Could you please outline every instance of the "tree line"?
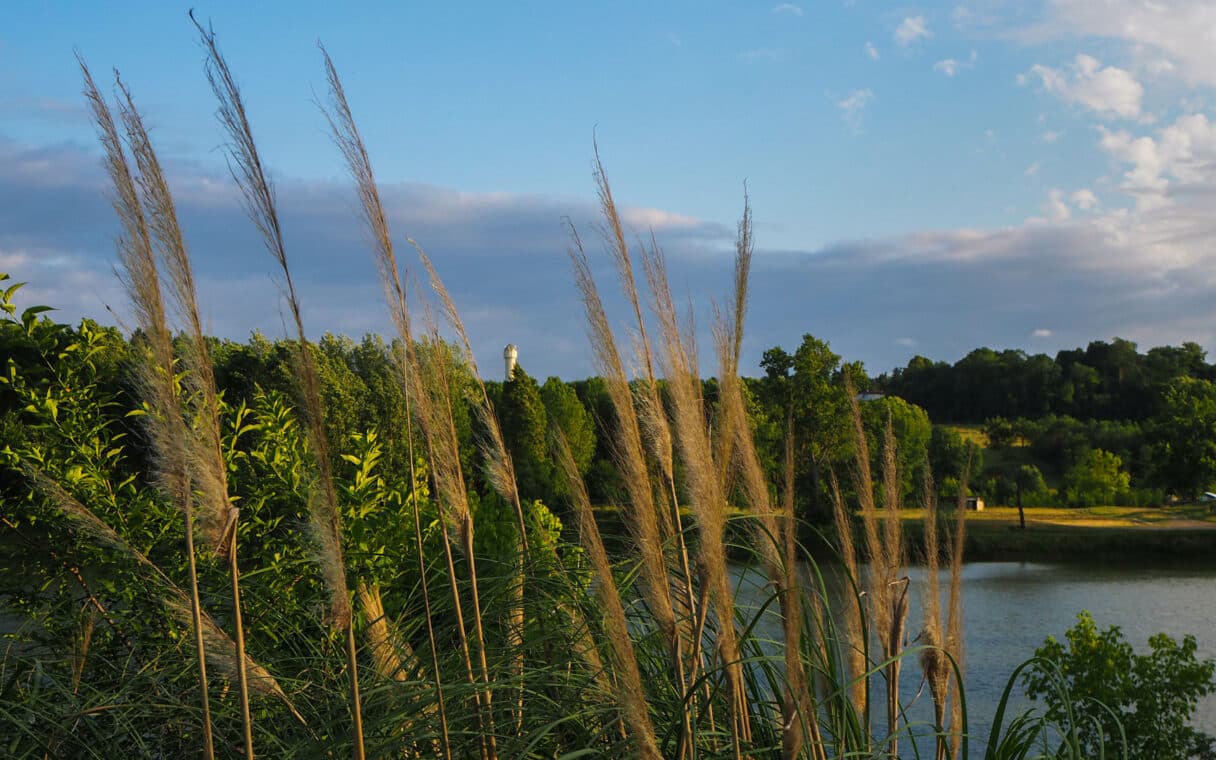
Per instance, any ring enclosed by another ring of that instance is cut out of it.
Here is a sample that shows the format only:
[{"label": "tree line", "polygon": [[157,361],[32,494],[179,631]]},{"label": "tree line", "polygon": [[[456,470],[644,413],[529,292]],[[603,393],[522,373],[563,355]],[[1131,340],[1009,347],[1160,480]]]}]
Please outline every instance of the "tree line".
[{"label": "tree line", "polygon": [[[871,378],[860,363],[844,362],[827,341],[808,334],[792,352],[776,346],[763,353],[761,376],[742,380],[759,456],[776,492],[784,476],[787,435],[799,512],[812,521],[828,520],[833,484],[850,497],[856,438],[851,399],[856,398],[875,471],[881,469],[881,445],[888,423],[899,443],[896,460],[902,498],[918,503],[928,475],[940,495],[953,498],[966,480],[969,492],[1005,504],[1073,505],[1099,503],[1160,504],[1173,495],[1191,499],[1216,483],[1216,369],[1198,344],[1158,347],[1141,354],[1133,342],[1117,339],[1049,356],[980,348],[952,365],[917,356],[903,368]],[[561,511],[569,494],[550,455],[549,429],[555,425],[566,432],[573,456],[596,504],[615,504],[622,493],[609,447],[612,403],[602,378],[537,380],[519,365],[511,381],[486,383],[517,471],[521,495]],[[408,417],[390,342],[371,334],[359,340],[327,334],[313,345],[327,411],[325,423],[331,441],[348,441],[375,430],[387,471],[408,470]],[[271,340],[255,332],[247,342],[212,339],[216,380],[228,404],[252,403],[255,394],[270,391],[290,395],[296,351],[293,340]],[[467,401],[473,388],[472,377],[452,375],[452,398],[463,401],[453,412],[466,465],[472,462],[481,431]],[[128,341],[115,334],[108,342],[125,348],[108,353],[99,380],[118,394],[130,394],[132,345],[143,340],[137,332]],[[27,373],[41,371],[28,347],[11,340],[2,348],[9,364]],[[18,436],[19,414],[12,391],[0,385],[0,412],[9,431]],[[712,377],[702,383],[708,421],[715,415],[718,384]],[[986,448],[943,421],[977,426],[988,440]],[[490,493],[475,476],[469,490]],[[440,341],[427,350],[456,351]],[[90,330],[111,330],[85,322]]]}]

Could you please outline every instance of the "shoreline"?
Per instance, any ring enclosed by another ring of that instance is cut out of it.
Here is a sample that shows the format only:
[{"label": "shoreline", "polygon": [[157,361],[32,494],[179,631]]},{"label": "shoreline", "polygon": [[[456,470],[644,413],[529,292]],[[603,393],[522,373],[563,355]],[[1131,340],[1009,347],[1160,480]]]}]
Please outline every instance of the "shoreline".
[{"label": "shoreline", "polygon": [[[1086,510],[1072,510],[1073,520],[1058,519],[1062,510],[1027,510],[1027,529],[1019,528],[1015,508],[998,508],[989,513],[968,514],[963,562],[990,562],[1019,561],[1126,566],[1164,567],[1175,566],[1216,567],[1216,521],[1165,518],[1141,522],[1129,521],[1126,516],[1086,516]],[[621,510],[611,507],[597,507],[594,514],[610,553],[620,556],[627,550],[627,531]],[[923,528],[919,510],[907,510],[901,516],[910,565],[923,565],[921,543]],[[831,553],[823,550],[825,542],[833,542],[834,530],[829,526],[806,526],[800,539],[815,554],[822,554],[825,561],[832,561]],[[728,523],[728,542],[732,561],[752,560],[739,519]],[[951,522],[949,512],[942,511],[942,523]],[[1122,510],[1130,513],[1131,508],[1098,508],[1103,511]],[[1151,510],[1135,510],[1137,515]]]}]

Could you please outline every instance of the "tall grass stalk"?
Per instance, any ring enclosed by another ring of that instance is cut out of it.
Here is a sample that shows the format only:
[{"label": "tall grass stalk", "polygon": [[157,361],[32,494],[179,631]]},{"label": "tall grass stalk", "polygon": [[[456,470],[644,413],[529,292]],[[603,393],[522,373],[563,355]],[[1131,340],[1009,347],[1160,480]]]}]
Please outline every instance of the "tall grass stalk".
[{"label": "tall grass stalk", "polygon": [[363,220],[369,233],[390,312],[402,347],[395,354],[406,404],[407,442],[410,476],[410,496],[413,508],[414,532],[429,647],[442,735],[441,747],[445,758],[451,758],[451,746],[438,652],[433,623],[419,512],[413,434],[412,395],[409,391],[411,368],[405,351],[411,340],[410,317],[389,227],[371,162],[354,119],[336,68],[324,47],[320,46],[330,90],[330,109],[323,109],[334,140],[344,157],[355,184]]},{"label": "tall grass stalk", "polygon": [[[475,674],[472,657],[477,656],[481,688],[474,689],[477,719],[481,732],[481,751],[484,758],[497,757],[497,741],[493,730],[492,697],[481,617],[481,606],[473,544],[473,524],[460,458],[459,440],[452,415],[453,403],[451,393],[453,360],[446,345],[439,338],[437,329],[428,315],[429,342],[424,353],[414,344],[412,335],[406,333],[405,350],[410,369],[407,377],[413,397],[415,414],[427,445],[427,454],[444,526],[441,536],[456,618],[457,632],[469,685],[477,686],[479,677]],[[470,646],[449,532],[455,533],[470,576],[470,591],[475,651]]]},{"label": "tall grass stalk", "polygon": [[[187,435],[181,413],[172,344],[153,241],[137,186],[113,117],[84,60],[78,59],[85,85],[85,91],[105,154],[105,165],[114,190],[113,204],[124,231],[117,244],[125,275],[124,281],[139,327],[147,338],[149,355],[139,367],[140,390],[149,408],[146,427],[155,457],[157,479],[163,491],[183,514],[190,593],[191,621],[199,674],[204,757],[214,758],[214,743],[206,667],[206,656],[194,539],[194,508],[186,459]],[[145,134],[130,100],[129,90],[122,89],[128,105],[122,112],[132,146],[138,152],[146,145]],[[150,186],[146,181],[142,186],[146,195]],[[242,658],[238,653],[238,670]],[[242,695],[247,694],[242,682]]]},{"label": "tall grass stalk", "polygon": [[618,703],[621,705],[638,758],[661,758],[645,698],[645,692],[624,609],[605,548],[592,512],[586,489],[564,436],[560,431],[554,431],[554,447],[558,463],[571,488],[573,505],[577,518],[581,543],[587,551],[596,579],[595,591],[604,611],[605,638],[615,670]]},{"label": "tall grass stalk", "polygon": [[[517,534],[512,595],[514,604],[508,612],[507,645],[514,651],[512,674],[523,686],[524,655],[523,646],[525,569],[529,550],[526,522],[518,489],[513,462],[507,449],[500,425],[477,365],[470,339],[454,302],[436,268],[421,246],[411,240],[428,275],[432,290],[438,298],[447,323],[456,333],[464,350],[462,358],[479,392],[470,402],[483,432],[477,444],[482,457],[486,476],[492,488],[514,508]],[[515,724],[517,732],[522,728],[524,704],[522,689],[515,704]],[[467,527],[467,560],[472,574],[472,520]],[[484,648],[480,612],[475,622],[476,633]],[[479,591],[475,582],[471,588],[475,599]],[[483,676],[485,666],[483,653]]]},{"label": "tall grass stalk", "polygon": [[705,573],[710,599],[717,612],[716,646],[725,679],[732,743],[738,756],[743,745],[751,740],[751,728],[746,695],[741,651],[735,624],[735,602],[728,571],[724,539],[727,496],[714,459],[713,448],[704,419],[704,406],[694,344],[683,330],[668,286],[665,263],[661,249],[649,249],[645,264],[652,306],[660,325],[659,365],[667,379],[672,401],[672,424],[698,533],[697,558]]},{"label": "tall grass stalk", "polygon": [[306,337],[299,300],[291,275],[274,193],[261,161],[237,84],[219,48],[214,32],[206,29],[191,15],[208,55],[207,76],[218,103],[217,116],[229,139],[230,168],[244,197],[247,212],[262,236],[264,244],[283,272],[286,298],[298,339],[297,382],[308,439],[317,472],[309,503],[316,558],[329,593],[328,622],[334,630],[345,634],[351,698],[353,752],[356,760],[363,760],[365,755],[358,673],[357,647],[343,557],[341,519],[333,480],[328,443],[326,437],[317,368]]},{"label": "tall grass stalk", "polygon": [[639,553],[641,592],[669,654],[673,681],[682,694],[687,688],[683,666],[682,647],[672,599],[669,568],[664,556],[659,514],[650,480],[641,430],[634,404],[634,397],[615,338],[595,281],[590,262],[577,231],[572,227],[570,231],[571,244],[567,250],[573,265],[577,285],[585,308],[589,338],[596,368],[603,379],[616,416],[611,445],[612,453],[628,498],[626,503],[627,525]]},{"label": "tall grass stalk", "polygon": [[[221,431],[219,395],[215,380],[214,369],[202,323],[192,266],[177,217],[176,207],[161,165],[128,88],[120,83],[123,100],[121,111],[131,150],[139,169],[139,184],[159,260],[168,275],[170,299],[185,324],[181,354],[185,371],[182,382],[186,390],[185,406],[191,423],[182,442],[191,477],[198,486],[204,508],[203,530],[216,554],[227,558],[237,645],[243,654],[244,638],[237,545],[237,523],[239,512],[229,494]],[[248,688],[242,685],[242,713],[248,718]],[[251,751],[251,720],[246,725],[247,751]],[[240,675],[239,680],[244,682],[248,676]]]},{"label": "tall grass stalk", "polygon": [[[768,481],[760,462],[748,420],[741,381],[738,371],[746,306],[746,290],[753,249],[750,205],[745,195],[744,210],[737,230],[733,310],[727,318],[719,314],[714,325],[714,335],[719,367],[718,456],[737,469],[742,494],[754,520],[752,540],[763,569],[776,590],[782,623],[785,676],[783,685],[781,737],[783,758],[796,758],[803,752],[805,721],[812,738],[811,754],[815,756],[822,752],[816,709],[810,698],[802,657],[801,620],[796,568],[783,563],[793,559],[792,536],[782,535],[793,530],[793,522],[782,520],[771,500]],[[730,471],[721,472],[725,490],[729,493]],[[792,500],[792,475],[788,475],[786,490]],[[792,459],[787,465],[787,473],[792,467]]]},{"label": "tall grass stalk", "polygon": [[[695,593],[675,476],[673,440],[655,371],[655,361],[644,317],[631,254],[620,215],[596,143],[594,177],[604,226],[601,232],[623,292],[631,307],[635,329],[635,357],[644,372],[634,397],[640,437],[663,475],[670,512],[655,507],[660,536],[665,544],[672,541],[679,570],[674,579],[684,592],[674,597],[684,604],[683,615],[674,618],[677,626],[672,657],[677,670],[675,676],[682,690],[687,690],[696,677],[699,664],[695,655],[685,663],[684,641],[691,637],[690,623],[697,618]],[[691,752],[693,748],[690,711],[684,710],[683,739]],[[673,613],[678,605],[673,603]]]}]

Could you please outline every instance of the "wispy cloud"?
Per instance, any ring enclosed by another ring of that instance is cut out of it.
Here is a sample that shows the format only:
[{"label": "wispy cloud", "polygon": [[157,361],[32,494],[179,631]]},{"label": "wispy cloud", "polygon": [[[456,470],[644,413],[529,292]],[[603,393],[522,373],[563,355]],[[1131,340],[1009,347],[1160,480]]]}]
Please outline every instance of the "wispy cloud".
[{"label": "wispy cloud", "polygon": [[1064,200],[1064,192],[1056,187],[1049,190],[1048,199],[1044,207],[1044,209],[1051,221],[1061,222],[1070,219],[1072,214],[1071,210]]},{"label": "wispy cloud", "polygon": [[1099,202],[1095,194],[1087,188],[1083,188],[1073,192],[1070,197],[1073,204],[1083,211],[1088,211],[1096,207]]},{"label": "wispy cloud", "polygon": [[894,37],[896,44],[905,47],[921,39],[930,37],[931,33],[928,28],[924,16],[905,17],[895,32]]},{"label": "wispy cloud", "polygon": [[874,98],[874,92],[867,88],[851,90],[844,98],[835,101],[836,107],[841,110],[844,120],[855,129],[859,127],[861,122],[863,111]]},{"label": "wispy cloud", "polygon": [[867,41],[864,48],[867,56],[872,60],[879,60],[880,55],[879,51],[873,43],[869,41]]},{"label": "wispy cloud", "polygon": [[957,73],[961,66],[959,62],[951,58],[938,61],[933,65],[933,69],[942,72],[948,77],[953,77]]},{"label": "wispy cloud", "polygon": [[803,16],[804,12],[802,7],[793,3],[782,3],[772,7],[772,13],[796,16]]},{"label": "wispy cloud", "polygon": [[976,51],[972,49],[969,59],[965,61],[960,61],[953,58],[949,58],[937,61],[933,66],[934,70],[942,72],[948,77],[953,77],[962,70],[974,68],[978,55]]}]

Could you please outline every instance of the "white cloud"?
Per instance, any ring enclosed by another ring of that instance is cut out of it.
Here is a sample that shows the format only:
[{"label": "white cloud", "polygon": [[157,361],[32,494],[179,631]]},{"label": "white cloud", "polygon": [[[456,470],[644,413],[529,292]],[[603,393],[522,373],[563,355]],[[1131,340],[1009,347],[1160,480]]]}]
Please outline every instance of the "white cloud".
[{"label": "white cloud", "polygon": [[1098,204],[1098,200],[1095,194],[1087,188],[1083,188],[1073,192],[1069,198],[1075,206],[1083,211],[1087,211],[1095,208]]},{"label": "white cloud", "polygon": [[896,345],[904,347],[914,347],[918,345],[918,341],[916,339],[909,337],[899,337],[893,341]]},{"label": "white cloud", "polygon": [[1040,136],[1040,140],[1045,143],[1052,144],[1058,142],[1064,133],[1063,131],[1053,130],[1044,131]]},{"label": "white cloud", "polygon": [[958,71],[960,66],[959,62],[954,59],[949,58],[938,61],[933,65],[933,69],[942,72],[948,77],[953,77]]},{"label": "white cloud", "polygon": [[880,54],[878,50],[872,42],[867,41],[864,48],[868,57],[873,60],[879,60]]},{"label": "white cloud", "polygon": [[1111,157],[1131,166],[1124,173],[1120,189],[1136,198],[1140,207],[1149,208],[1168,204],[1175,195],[1211,194],[1216,187],[1216,125],[1201,113],[1181,115],[1173,123],[1156,130],[1156,136],[1134,135],[1124,130],[1112,131],[1100,127],[1101,137],[1098,145]]},{"label": "white cloud", "polygon": [[859,127],[863,110],[875,96],[871,89],[855,89],[845,97],[835,102],[836,107],[841,110],[845,121],[855,128]]},{"label": "white cloud", "polygon": [[[1144,88],[1129,71],[1112,66],[1102,67],[1100,61],[1088,55],[1078,54],[1071,65],[1071,77],[1065,71],[1039,64],[1032,66],[1028,74],[1039,79],[1044,89],[1067,102],[1079,104],[1104,117],[1117,117],[1127,119],[1136,119],[1142,116],[1141,105],[1144,94]],[[1026,75],[1018,75],[1019,84],[1025,84],[1030,78]]]},{"label": "white cloud", "polygon": [[796,16],[804,16],[804,11],[800,6],[792,3],[782,3],[773,7],[772,13],[777,14],[784,14]]},{"label": "white cloud", "polygon": [[1045,338],[1053,336],[1053,331],[1051,329],[1043,328],[1036,328],[1032,333],[1032,337],[1037,338]]},{"label": "white cloud", "polygon": [[924,16],[906,17],[896,30],[894,34],[894,38],[897,44],[901,46],[907,46],[920,39],[931,37],[931,33],[928,29]]},{"label": "white cloud", "polygon": [[1048,194],[1048,200],[1044,207],[1045,212],[1047,213],[1050,220],[1058,222],[1066,221],[1071,218],[1071,211],[1064,199],[1064,195],[1063,191],[1057,188],[1052,188]]},{"label": "white cloud", "polygon": [[1171,0],[1164,2],[1153,0],[1049,0],[1047,15],[1037,33],[1039,37],[1069,34],[1086,37],[1102,37],[1124,41],[1132,55],[1148,70],[1155,69],[1159,74],[1173,73],[1191,84],[1216,85],[1216,5],[1209,0]]},{"label": "white cloud", "polygon": [[934,64],[933,69],[942,72],[948,77],[952,77],[962,70],[974,68],[978,55],[976,51],[972,49],[968,61],[961,61],[951,58],[938,61]]},{"label": "white cloud", "polygon": [[1040,168],[1040,161],[1035,161],[1028,165],[1024,171],[1024,176],[1031,177],[1038,175]]}]

